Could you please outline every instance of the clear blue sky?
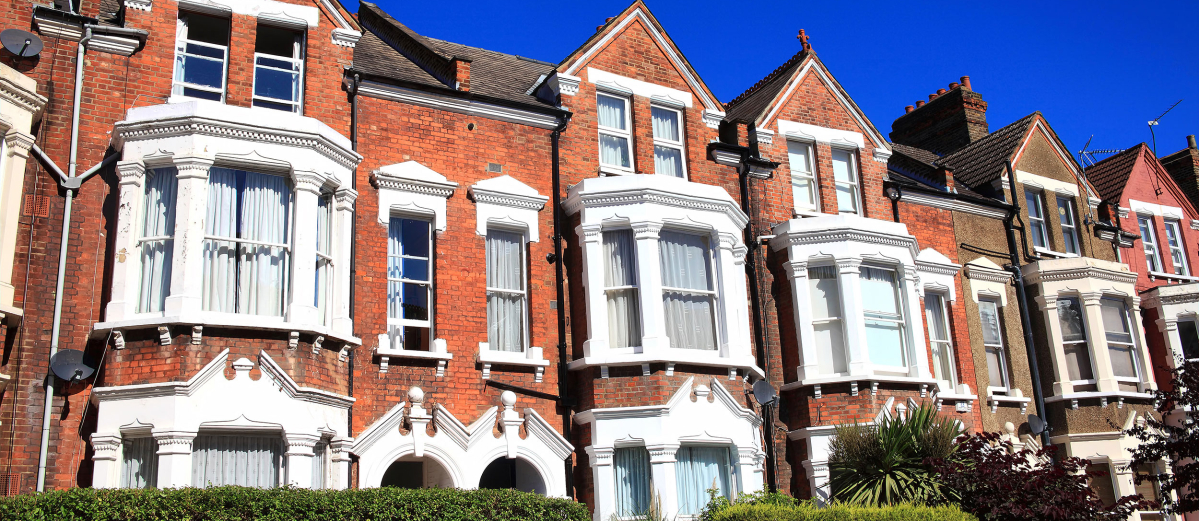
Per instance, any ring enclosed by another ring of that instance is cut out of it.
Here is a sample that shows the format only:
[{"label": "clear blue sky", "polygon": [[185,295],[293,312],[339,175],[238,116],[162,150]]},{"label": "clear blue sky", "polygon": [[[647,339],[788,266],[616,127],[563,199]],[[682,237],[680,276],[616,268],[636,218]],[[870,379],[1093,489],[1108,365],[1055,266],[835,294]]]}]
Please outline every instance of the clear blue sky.
[{"label": "clear blue sky", "polygon": [[[1091,149],[1126,148],[1151,139],[1147,124],[1179,99],[1185,100],[1155,127],[1160,156],[1185,148],[1185,134],[1199,134],[1199,0],[1118,2],[1007,1],[1003,2],[817,2],[793,0],[754,2],[646,0],[650,9],[718,98],[726,103],[800,50],[796,32],[804,27],[816,52],[884,136],[905,107],[967,74],[989,105],[988,120],[992,131],[1038,109],[1043,112],[1073,154],[1094,134]],[[607,17],[616,15],[631,2],[625,0],[508,2],[472,0],[442,1],[381,0],[378,5],[414,30],[427,36],[556,63],[586,40]],[[347,0],[347,8],[357,10],[356,0]]]}]

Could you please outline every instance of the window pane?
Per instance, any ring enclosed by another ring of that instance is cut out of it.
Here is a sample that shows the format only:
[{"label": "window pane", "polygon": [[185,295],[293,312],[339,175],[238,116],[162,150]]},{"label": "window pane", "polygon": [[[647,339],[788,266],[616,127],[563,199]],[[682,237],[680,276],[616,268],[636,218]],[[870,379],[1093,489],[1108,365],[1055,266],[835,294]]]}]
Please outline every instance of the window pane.
[{"label": "window pane", "polygon": [[1184,357],[1189,360],[1199,359],[1199,332],[1194,321],[1190,320],[1178,320],[1178,331],[1180,338]]},{"label": "window pane", "polygon": [[187,22],[187,39],[219,45],[227,45],[229,40],[230,19],[196,13],[181,13],[181,17]]},{"label": "window pane", "polygon": [[996,303],[992,301],[981,301],[979,304],[984,344],[991,345],[1002,345],[999,317]]},{"label": "window pane", "polygon": [[715,488],[718,496],[730,498],[732,493],[730,480],[729,449],[722,447],[681,447],[676,454],[676,474],[679,514],[688,515],[698,514],[709,501],[707,490]]},{"label": "window pane", "polygon": [[1077,344],[1069,344],[1064,346],[1065,358],[1066,356],[1068,375],[1070,380],[1093,380],[1094,376],[1092,370],[1088,347],[1084,342]]},{"label": "window pane", "polygon": [[855,188],[851,185],[842,185],[838,184],[837,189],[838,211],[842,213],[857,213],[857,201]]},{"label": "window pane", "polygon": [[713,289],[710,278],[711,266],[708,237],[697,235],[667,231],[661,231],[659,244],[662,284],[666,287],[709,291]]},{"label": "window pane", "polygon": [[295,54],[296,43],[300,38],[300,33],[283,28],[269,25],[259,24],[257,28],[255,47],[255,53],[270,54],[290,58],[298,58]]},{"label": "window pane", "polygon": [[409,219],[402,219],[400,223],[402,238],[402,254],[407,256],[420,257],[429,257],[429,244],[430,222],[428,221]]},{"label": "window pane", "polygon": [[667,334],[672,347],[679,348],[713,350],[717,349],[715,331],[715,305],[713,296],[709,292],[713,290],[711,279],[711,262],[708,238],[703,236],[664,231],[660,235],[660,265],[663,287],[663,302]]},{"label": "window pane", "polygon": [[183,81],[195,85],[210,87],[217,89],[221,88],[224,72],[224,66],[222,61],[217,60],[213,60],[191,56],[183,56]]},{"label": "window pane", "polygon": [[151,437],[142,437],[140,438],[122,438],[122,445],[121,488],[156,488],[157,483],[158,449],[156,440]]},{"label": "window pane", "polygon": [[894,271],[865,267],[861,267],[861,279],[862,302],[864,310],[868,313],[895,315],[900,315],[900,308],[897,296],[896,274]]},{"label": "window pane", "polygon": [[494,288],[523,291],[523,237],[518,233],[494,230],[489,230],[487,234],[487,286]]},{"label": "window pane", "polygon": [[839,183],[856,183],[856,176],[853,175],[852,158],[852,153],[834,148],[831,153],[832,162],[835,181]]},{"label": "window pane", "polygon": [[633,288],[607,291],[608,328],[609,338],[612,347],[617,348],[637,346],[641,345],[641,339],[639,307],[639,294],[637,290],[635,240],[631,229],[603,232],[603,255],[606,260],[605,267],[605,286],[610,288],[632,286]]},{"label": "window pane", "polygon": [[1089,486],[1098,496],[1101,502],[1105,506],[1109,506],[1115,503],[1116,499],[1110,464],[1105,463],[1088,464],[1086,468],[1088,473],[1093,472],[1100,474],[1089,478]]},{"label": "window pane", "polygon": [[1047,248],[1046,237],[1046,231],[1043,222],[1039,221],[1030,221],[1034,245],[1036,247],[1043,248]]},{"label": "window pane", "polygon": [[659,146],[655,146],[655,172],[660,175],[666,175],[676,177],[683,177],[682,162],[682,152],[678,149]]},{"label": "window pane", "polygon": [[925,304],[930,340],[939,341],[949,341],[947,325],[945,321],[946,313],[944,309],[944,299],[940,294],[932,293],[926,293]]},{"label": "window pane", "polygon": [[1135,491],[1151,501],[1160,501],[1160,496],[1156,477],[1159,473],[1154,468],[1153,464],[1140,464],[1135,467],[1136,475],[1148,478],[1135,486]]},{"label": "window pane", "polygon": [[[145,191],[142,236],[147,237],[173,236],[177,186],[177,169],[173,167],[152,169],[147,176]],[[165,298],[169,292],[172,271],[174,240],[168,239],[143,242],[141,246],[141,288],[139,312],[155,312],[162,311]]]},{"label": "window pane", "polygon": [[413,320],[428,320],[429,315],[428,310],[428,287],[422,284],[403,283],[403,302],[402,304],[403,318]]},{"label": "window pane", "polygon": [[272,488],[279,485],[279,473],[282,455],[280,438],[275,436],[229,435],[200,435],[194,439],[192,457],[192,485],[198,487],[232,485],[261,488]]},{"label": "window pane", "polygon": [[402,265],[401,278],[412,280],[423,281],[429,280],[428,265],[428,260],[424,259],[410,258],[402,258]]},{"label": "window pane", "polygon": [[650,507],[651,495],[650,483],[652,478],[648,452],[644,447],[616,448],[613,455],[616,502],[616,515],[624,517],[629,517],[646,513]]},{"label": "window pane", "polygon": [[986,348],[988,368],[988,386],[993,387],[1007,387],[1003,363],[1002,354],[998,348]]},{"label": "window pane", "polygon": [[625,100],[604,95],[597,95],[597,109],[599,124],[603,126],[625,130],[626,128],[626,105]]},{"label": "window pane", "polygon": [[788,150],[789,168],[793,175],[799,173],[809,175],[811,174],[810,149],[810,144],[793,141],[788,141]]},{"label": "window pane", "polygon": [[809,288],[811,300],[811,310],[813,319],[836,318],[841,316],[837,270],[836,266],[822,266],[808,269]]},{"label": "window pane", "polygon": [[488,296],[488,334],[489,348],[494,351],[517,352],[522,352],[524,345],[524,296],[516,295],[495,293]]},{"label": "window pane", "polygon": [[1112,363],[1113,373],[1116,377],[1129,378],[1136,378],[1138,377],[1134,355],[1134,351],[1130,348],[1126,347],[1109,346],[1109,355]]},{"label": "window pane", "polygon": [[1043,219],[1043,205],[1041,201],[1041,197],[1039,193],[1027,189],[1025,193],[1029,217],[1033,219]]},{"label": "window pane", "polygon": [[1082,309],[1078,300],[1074,298],[1064,298],[1058,300],[1057,304],[1058,316],[1064,342],[1086,341],[1085,332],[1083,326]]},{"label": "window pane", "polygon": [[679,115],[676,111],[655,107],[651,107],[653,134],[654,138],[678,142],[680,141],[679,122]]},{"label": "window pane", "polygon": [[1101,307],[1104,327],[1108,341],[1129,344],[1133,343],[1132,336],[1128,326],[1127,316],[1128,316],[1124,302],[1113,299],[1105,298],[1101,300]]},{"label": "window pane", "polygon": [[623,168],[630,168],[630,159],[628,138],[618,137],[605,134],[600,134],[600,151],[601,163],[616,166]]},{"label": "window pane", "polygon": [[812,209],[816,209],[814,184],[810,180],[804,179],[797,179],[793,178],[792,183],[794,204],[799,208]]},{"label": "window pane", "polygon": [[866,320],[866,339],[871,363],[878,365],[893,366],[901,367],[906,365],[903,350],[903,330],[900,324],[889,322]]},{"label": "window pane", "polygon": [[[525,322],[526,302],[524,294],[504,292],[488,291],[488,336],[490,350],[522,353],[525,345]],[[489,288],[524,292],[524,282],[523,237],[516,233],[489,229],[487,237],[487,284]]]},{"label": "window pane", "polygon": [[188,42],[185,48],[187,54],[197,57],[211,58],[213,60],[201,60],[204,61],[210,61],[214,60],[219,64],[225,59],[226,47],[215,47]]},{"label": "window pane", "polygon": [[259,96],[290,101],[299,101],[299,71],[284,71],[260,66],[256,68],[255,73],[254,94]]}]

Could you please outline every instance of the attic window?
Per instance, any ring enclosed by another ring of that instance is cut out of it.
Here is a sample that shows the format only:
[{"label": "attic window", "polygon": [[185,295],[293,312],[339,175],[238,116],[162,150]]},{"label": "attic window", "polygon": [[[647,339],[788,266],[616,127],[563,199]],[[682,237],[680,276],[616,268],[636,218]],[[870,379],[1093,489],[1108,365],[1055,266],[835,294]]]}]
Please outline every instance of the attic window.
[{"label": "attic window", "polygon": [[301,95],[303,91],[303,32],[264,24],[258,24],[255,47],[254,106],[299,113],[301,105]]},{"label": "attic window", "polygon": [[502,173],[503,169],[502,165],[498,163],[488,163],[486,171],[490,173]]},{"label": "attic window", "polygon": [[178,20],[173,94],[217,101],[224,99],[230,29],[230,19],[194,13],[180,12]]}]

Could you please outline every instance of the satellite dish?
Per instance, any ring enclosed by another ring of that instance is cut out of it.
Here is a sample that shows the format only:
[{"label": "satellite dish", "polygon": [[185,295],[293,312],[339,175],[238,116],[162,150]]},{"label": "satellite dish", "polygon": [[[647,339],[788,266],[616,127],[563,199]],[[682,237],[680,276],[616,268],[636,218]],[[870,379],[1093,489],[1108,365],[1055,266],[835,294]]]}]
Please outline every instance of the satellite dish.
[{"label": "satellite dish", "polygon": [[1046,426],[1044,421],[1035,414],[1029,414],[1028,417],[1028,421],[1032,435],[1039,435],[1046,430]]},{"label": "satellite dish", "polygon": [[95,370],[91,365],[86,362],[84,352],[76,350],[64,349],[57,352],[51,359],[50,368],[58,378],[71,382],[82,380],[87,378],[93,374]]},{"label": "satellite dish", "polygon": [[36,56],[43,50],[43,42],[39,37],[32,33],[18,29],[6,29],[0,33],[0,42],[6,50],[20,58],[24,58]]},{"label": "satellite dish", "polygon": [[755,398],[759,405],[765,405],[772,402],[777,396],[775,390],[766,379],[762,379],[754,383],[752,387]]}]

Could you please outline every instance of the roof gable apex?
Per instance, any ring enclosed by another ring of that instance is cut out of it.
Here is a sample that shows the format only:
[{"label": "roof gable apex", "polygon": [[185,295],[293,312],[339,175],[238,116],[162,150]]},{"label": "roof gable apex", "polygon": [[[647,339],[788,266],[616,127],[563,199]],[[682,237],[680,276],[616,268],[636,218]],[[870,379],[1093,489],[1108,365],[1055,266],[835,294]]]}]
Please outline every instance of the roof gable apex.
[{"label": "roof gable apex", "polygon": [[814,74],[829,93],[866,133],[878,149],[890,150],[890,144],[848,94],[814,52],[808,52],[786,83],[786,88],[781,90],[758,116],[755,123],[764,128],[777,118],[780,111],[791,98],[795,91],[809,75]]},{"label": "roof gable apex", "polygon": [[703,81],[643,2],[637,0],[617,16],[611,19],[579,47],[560,62],[557,68],[560,73],[566,75],[577,76],[584,66],[605,47],[622,33],[633,22],[640,21],[656,44],[680,73],[680,75],[707,110],[723,112],[725,108]]},{"label": "roof gable apex", "polygon": [[1054,152],[1071,173],[1077,182],[1082,183],[1091,199],[1099,199],[1098,192],[1093,185],[1087,178],[1083,170],[1071,154],[1067,153],[1067,148],[1054,131],[1042,114],[1038,111],[1035,115],[1032,123],[1027,130],[1016,150],[1012,155],[1010,160],[1013,165],[1017,164],[1026,148],[1036,134],[1040,133],[1049,143]]}]

